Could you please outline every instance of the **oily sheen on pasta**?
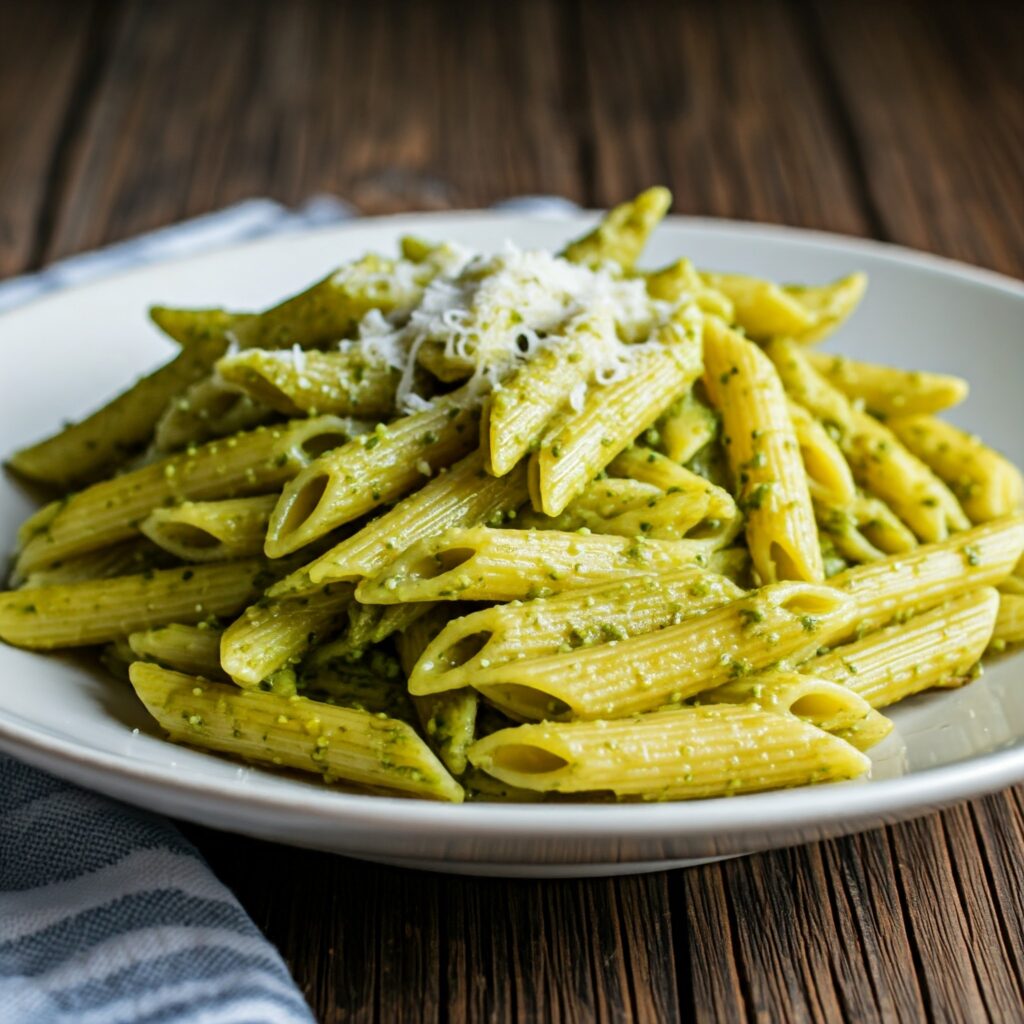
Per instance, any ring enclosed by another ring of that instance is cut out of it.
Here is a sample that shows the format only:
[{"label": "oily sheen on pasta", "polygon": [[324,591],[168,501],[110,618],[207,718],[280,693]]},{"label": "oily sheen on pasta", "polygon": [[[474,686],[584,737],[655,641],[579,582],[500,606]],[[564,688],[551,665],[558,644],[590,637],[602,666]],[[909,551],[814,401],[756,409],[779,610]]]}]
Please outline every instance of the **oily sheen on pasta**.
[{"label": "oily sheen on pasta", "polygon": [[644,267],[643,248],[672,202],[668,190],[654,187],[611,211],[590,231],[555,252],[519,250],[496,237],[489,253],[412,237],[333,269],[301,293],[262,310],[152,308],[150,317],[176,347],[174,358],[81,421],[8,457],[9,467],[53,495],[17,531],[8,588],[0,594],[0,639],[27,649],[94,648],[170,740],[365,793],[442,800],[687,800],[868,777],[868,751],[892,730],[886,708],[925,689],[969,685],[985,658],[1024,642],[1024,481],[1006,457],[940,418],[967,395],[968,382],[945,374],[885,366],[813,348],[838,332],[864,296],[868,280],[854,268],[837,282],[781,283],[696,264],[683,252],[664,267]]}]

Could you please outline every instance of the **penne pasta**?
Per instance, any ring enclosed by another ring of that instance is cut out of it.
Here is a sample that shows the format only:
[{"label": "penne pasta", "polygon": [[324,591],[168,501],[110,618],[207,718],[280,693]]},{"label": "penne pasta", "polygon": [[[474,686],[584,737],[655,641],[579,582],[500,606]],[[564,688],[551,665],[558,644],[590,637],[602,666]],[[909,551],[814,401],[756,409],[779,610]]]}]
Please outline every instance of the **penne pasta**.
[{"label": "penne pasta", "polygon": [[68,498],[46,525],[23,546],[17,561],[17,569],[24,574],[53,562],[138,536],[140,523],[155,509],[184,500],[225,498],[273,491],[324,450],[345,442],[352,434],[352,424],[334,417],[321,417],[258,430],[176,455],[93,486]]},{"label": "penne pasta", "polygon": [[186,562],[223,561],[262,554],[268,521],[278,499],[278,495],[261,495],[253,497],[206,502],[185,502],[169,508],[157,508],[139,524],[141,532],[159,547]]},{"label": "penne pasta", "polygon": [[133,656],[130,660],[151,661],[170,669],[215,680],[228,678],[220,663],[220,643],[222,631],[206,624],[190,625],[172,623],[150,629],[131,633],[127,638],[129,649]]},{"label": "penne pasta", "polygon": [[706,285],[722,293],[733,303],[735,321],[749,337],[759,341],[777,337],[793,338],[803,342],[817,341],[832,333],[855,309],[866,290],[867,280],[865,275],[857,273],[824,286],[777,285],[771,282],[741,275],[702,272],[701,277]]},{"label": "penne pasta", "polygon": [[501,601],[537,597],[607,579],[656,572],[668,572],[692,565],[709,566],[713,553],[706,541],[647,541],[643,539],[551,530],[525,531],[476,527],[450,530],[412,545],[373,576],[358,584],[357,599],[368,604],[391,604],[422,601],[476,600]]},{"label": "penne pasta", "polygon": [[892,367],[858,361],[830,353],[808,351],[805,356],[810,365],[830,384],[852,400],[859,401],[873,414],[884,417],[932,414],[959,404],[968,396],[968,384],[963,379],[949,375],[896,369]]},{"label": "penne pasta", "polygon": [[617,264],[623,270],[631,269],[642,251],[651,233],[667,212],[672,200],[671,193],[663,187],[654,187],[646,190],[632,200],[609,211],[593,231],[566,246],[563,255],[568,261],[596,267],[609,263]]},{"label": "penne pasta", "polygon": [[[687,340],[657,346],[635,353],[628,363],[627,376],[621,381],[591,390],[579,412],[569,410],[556,417],[530,462],[530,496],[534,509],[554,517],[603,469],[670,405],[672,401],[689,387],[700,371],[699,346]],[[670,323],[662,332],[667,337],[678,326]]]},{"label": "penne pasta", "polygon": [[0,639],[15,646],[39,649],[86,646],[104,643],[135,632],[174,622],[189,624],[237,613],[265,587],[271,578],[262,559],[161,570],[109,579],[43,586],[0,594]]},{"label": "penne pasta", "polygon": [[288,416],[329,414],[362,417],[381,417],[392,413],[400,371],[383,360],[372,361],[360,350],[323,352],[298,349],[272,350],[249,349],[221,357],[214,370],[220,379],[262,405]]},{"label": "penne pasta", "polygon": [[[428,742],[451,773],[457,777],[464,775],[468,766],[467,753],[475,738],[479,698],[475,690],[467,686],[438,693],[412,697],[419,721]],[[444,609],[439,608],[419,619],[397,637],[397,650],[404,671],[407,677],[430,642],[444,626],[447,619]]]},{"label": "penne pasta", "polygon": [[744,591],[726,577],[703,570],[691,568],[672,573],[639,576],[586,586],[530,601],[496,605],[450,620],[424,647],[413,664],[405,666],[411,694],[426,694],[471,684],[478,672],[518,660],[546,657],[658,630],[739,598]]},{"label": "penne pasta", "polygon": [[500,523],[506,514],[513,513],[526,499],[525,467],[519,467],[507,476],[496,479],[485,473],[480,453],[473,453],[353,535],[333,548],[292,578],[281,581],[276,592],[334,581],[358,579],[375,574],[398,553],[422,538],[436,535],[447,529],[485,522]]},{"label": "penne pasta", "polygon": [[481,423],[481,446],[485,454],[487,471],[496,476],[505,475],[539,442],[545,427],[555,414],[578,399],[582,403],[590,377],[601,361],[607,361],[618,342],[612,317],[606,313],[595,317],[583,316],[568,325],[564,336],[555,344],[545,346],[532,358],[522,363],[499,386],[484,407]]},{"label": "penne pasta", "polygon": [[993,635],[1000,599],[993,588],[983,587],[908,620],[868,634],[850,643],[839,646],[802,664],[799,671],[843,684],[876,708],[884,707],[924,690],[940,686],[958,686],[966,682]]},{"label": "penne pasta", "polygon": [[731,682],[699,696],[699,704],[725,704],[740,705],[780,714],[791,714],[849,742],[859,750],[865,750],[877,744],[892,731],[892,723],[871,706],[863,697],[849,688],[802,672],[768,671],[748,678]]},{"label": "penne pasta", "polygon": [[221,640],[221,664],[230,677],[243,687],[259,687],[276,671],[297,660],[302,653],[341,628],[352,599],[353,587],[345,584],[329,584],[308,593],[277,597],[265,597],[250,607],[224,631]]},{"label": "penne pasta", "polygon": [[680,464],[688,463],[706,446],[717,438],[719,431],[719,420],[715,412],[697,396],[695,387],[673,403],[658,422],[660,439],[668,458]]},{"label": "penne pasta", "polygon": [[855,778],[866,773],[871,765],[866,756],[846,742],[790,714],[776,714],[751,707],[725,705],[684,708],[622,720],[522,725],[493,733],[473,745],[469,752],[470,762],[515,787],[565,793],[612,793],[617,797],[650,800],[696,799]]},{"label": "penne pasta", "polygon": [[208,377],[192,385],[180,396],[171,401],[157,422],[151,451],[157,456],[177,451],[191,445],[199,445],[211,440],[246,431],[276,419],[274,410],[214,377]]},{"label": "penne pasta", "polygon": [[155,305],[148,309],[149,319],[167,336],[183,348],[187,348],[209,342],[217,342],[228,339],[239,327],[256,318],[259,314],[227,311],[221,308],[203,308],[199,309],[177,308]]},{"label": "penne pasta", "polygon": [[730,323],[734,321],[734,304],[722,293],[707,285],[689,259],[681,259],[659,270],[643,273],[648,293],[654,299],[675,304],[689,300],[694,301],[704,312],[720,317]]},{"label": "penne pasta", "polygon": [[908,451],[893,432],[877,420],[852,406],[846,397],[821,378],[807,360],[806,354],[792,342],[776,340],[765,349],[774,362],[785,385],[795,400],[806,407],[834,431],[858,483],[875,496],[885,501],[923,542],[941,541],[953,531],[965,529],[971,524],[952,492],[923,462]]},{"label": "penne pasta", "polygon": [[905,446],[947,484],[959,500],[968,516],[975,523],[985,522],[1024,510],[1024,479],[1018,469],[1003,456],[984,444],[977,438],[932,416],[919,415],[893,419],[887,424]]},{"label": "penne pasta", "polygon": [[755,570],[763,583],[787,579],[819,581],[825,578],[809,487],[782,384],[771,363],[757,347],[712,318],[704,328],[704,381],[709,397],[722,416],[727,456],[737,486],[737,503],[746,516],[746,538]]},{"label": "penne pasta", "polygon": [[965,590],[997,585],[1009,576],[1024,547],[1024,517],[1010,517],[965,531],[943,542],[920,547],[908,553],[893,555],[870,564],[849,569],[831,578],[829,583],[855,598],[858,608],[857,628],[864,631],[884,625],[898,616],[906,616],[932,608]]},{"label": "penne pasta", "polygon": [[1000,593],[999,598],[999,605],[991,639],[991,646],[994,651],[1003,651],[1007,645],[1024,643],[1024,594]]},{"label": "penne pasta", "polygon": [[65,428],[55,435],[17,452],[7,461],[10,467],[27,478],[65,490],[94,482],[118,468],[149,441],[164,409],[175,396],[206,376],[227,343],[220,338],[185,348],[176,357],[82,420]]},{"label": "penne pasta", "polygon": [[[475,672],[472,684],[486,699],[514,717],[523,719],[616,718],[675,704],[731,680],[781,662],[799,662],[848,628],[855,612],[855,603],[830,587],[800,583],[775,584],[672,626],[626,639],[541,658],[520,660]],[[770,634],[773,644],[764,642]]]},{"label": "penne pasta", "polygon": [[267,692],[251,692],[171,671],[139,661],[131,667],[131,684],[147,709],[173,740],[274,766],[283,766],[321,775],[328,782],[342,780],[364,786],[429,798],[461,803],[463,791],[411,727],[403,722],[365,711],[338,707],[300,697],[284,698]]},{"label": "penne pasta", "polygon": [[699,270],[683,255],[651,272],[635,265],[671,197],[657,187],[616,208],[559,254],[497,246],[490,255],[404,236],[394,256],[365,255],[261,313],[152,307],[151,319],[178,347],[177,357],[81,423],[12,457],[16,473],[61,488],[88,486],[39,508],[18,528],[10,592],[0,593],[0,640],[30,649],[92,646],[115,680],[129,680],[153,718],[178,742],[271,767],[299,770],[376,795],[523,802],[705,798],[863,776],[870,764],[863,754],[893,729],[879,709],[927,689],[963,685],[980,673],[979,657],[1024,641],[1024,480],[1002,455],[933,415],[967,395],[960,378],[875,365],[811,350],[854,311],[867,285],[862,273],[815,287]]},{"label": "penne pasta", "polygon": [[456,400],[445,400],[427,410],[406,416],[333,449],[302,470],[285,486],[269,523],[265,549],[269,557],[281,557],[306,545],[342,525],[397,500],[470,451],[477,442],[477,412]]},{"label": "penne pasta", "polygon": [[857,492],[851,471],[841,450],[823,425],[801,406],[789,400],[787,407],[798,445],[810,493],[814,501],[830,507],[845,509],[855,500]]},{"label": "penne pasta", "polygon": [[621,453],[608,465],[608,472],[613,476],[624,477],[654,486],[668,493],[696,494],[706,496],[706,514],[709,518],[722,519],[732,519],[739,513],[735,502],[727,490],[716,486],[705,478],[680,465],[672,459],[653,450],[634,444]]}]

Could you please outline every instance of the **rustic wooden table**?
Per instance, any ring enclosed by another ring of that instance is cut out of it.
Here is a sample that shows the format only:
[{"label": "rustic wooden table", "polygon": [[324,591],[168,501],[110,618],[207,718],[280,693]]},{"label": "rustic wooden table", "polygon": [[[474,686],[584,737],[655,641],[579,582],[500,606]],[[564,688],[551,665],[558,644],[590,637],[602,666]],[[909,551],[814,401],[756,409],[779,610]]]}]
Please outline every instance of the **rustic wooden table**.
[{"label": "rustic wooden table", "polygon": [[[321,190],[343,196],[365,212],[479,206],[520,193],[559,193],[589,206],[605,206],[657,181],[672,186],[678,212],[777,222],[885,239],[1020,275],[1024,272],[1024,19],[1014,4],[746,3],[486,2],[111,2],[38,0],[0,5],[0,275],[6,275],[257,194],[292,203]],[[537,882],[460,879],[399,871],[199,830],[189,832],[287,960],[320,1020],[952,1020],[1020,1020],[1024,1014],[1024,797],[1019,788],[884,831],[683,871],[612,880]]]}]

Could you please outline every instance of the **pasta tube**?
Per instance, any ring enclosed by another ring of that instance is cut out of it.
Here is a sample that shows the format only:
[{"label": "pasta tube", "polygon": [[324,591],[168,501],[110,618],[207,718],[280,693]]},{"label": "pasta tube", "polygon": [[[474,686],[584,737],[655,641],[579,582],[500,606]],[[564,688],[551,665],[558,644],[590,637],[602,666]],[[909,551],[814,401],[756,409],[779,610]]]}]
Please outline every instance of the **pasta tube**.
[{"label": "pasta tube", "polygon": [[503,478],[491,478],[483,469],[481,453],[474,452],[349,538],[327,552],[294,578],[283,580],[275,592],[344,579],[358,579],[375,574],[394,556],[422,538],[433,536],[449,528],[473,525],[482,522],[500,522],[505,514],[514,512],[526,499],[525,468],[521,466]]},{"label": "pasta tube", "polygon": [[932,687],[961,685],[969,676],[992,637],[999,605],[999,596],[993,588],[982,587],[939,607],[915,616],[907,621],[870,633],[851,643],[840,646],[801,665],[800,671],[843,684],[878,709]]},{"label": "pasta tube", "polygon": [[308,593],[281,597],[265,597],[250,607],[224,631],[221,641],[221,663],[224,669],[241,687],[257,687],[276,671],[296,660],[306,650],[337,630],[345,620],[353,589],[349,584],[328,585]]},{"label": "pasta tube", "polygon": [[668,493],[701,494],[707,496],[705,516],[718,519],[733,519],[739,512],[731,495],[724,489],[716,486],[705,478],[680,465],[669,457],[639,445],[633,445],[618,455],[608,466],[608,471],[611,475],[624,477],[652,485]]},{"label": "pasta tube", "polygon": [[400,371],[382,360],[374,362],[359,350],[322,352],[317,351],[249,349],[221,357],[215,368],[219,378],[264,405],[288,416],[329,414],[364,417],[386,416],[392,412]]},{"label": "pasta tube", "polygon": [[973,522],[985,522],[1021,511],[1024,507],[1024,481],[1019,470],[1003,456],[974,437],[945,422],[927,415],[892,419],[888,425],[910,451],[930,467],[951,489]]},{"label": "pasta tube", "polygon": [[593,231],[568,245],[562,254],[568,261],[595,267],[611,262],[626,270],[631,269],[642,251],[651,233],[667,212],[672,200],[671,192],[662,187],[653,187],[641,193],[632,200],[610,210]]},{"label": "pasta tube", "polygon": [[701,277],[705,284],[723,294],[733,303],[735,320],[750,338],[763,341],[776,336],[792,337],[804,342],[816,341],[826,336],[848,317],[863,296],[867,283],[866,275],[858,273],[821,287],[787,285],[783,286],[743,275],[702,272]]},{"label": "pasta tube", "polygon": [[115,469],[148,442],[163,411],[172,398],[208,374],[211,367],[226,346],[226,341],[216,339],[183,350],[172,360],[138,382],[98,410],[53,436],[15,453],[9,460],[9,467],[27,478],[64,489],[91,483]]},{"label": "pasta tube", "polygon": [[675,304],[692,300],[705,312],[720,317],[730,323],[734,321],[734,307],[732,302],[722,293],[707,285],[690,260],[682,259],[659,270],[644,273],[648,294],[654,299]]},{"label": "pasta tube", "polygon": [[845,396],[821,378],[806,359],[806,354],[790,341],[775,340],[766,349],[793,398],[821,419],[837,433],[839,443],[858,483],[888,504],[923,542],[942,541],[951,531],[966,529],[970,523],[952,492],[925,464],[904,447],[892,431],[872,417],[854,408]]},{"label": "pasta tube", "polygon": [[209,502],[184,502],[180,505],[154,510],[140,525],[141,532],[159,547],[187,562],[225,561],[234,558],[254,556],[262,553],[270,515],[279,498],[275,495],[262,495],[253,497]]},{"label": "pasta tube", "polygon": [[548,530],[524,531],[476,527],[450,530],[417,542],[358,587],[357,599],[369,605],[441,600],[476,600],[501,601],[537,597],[612,578],[675,570],[690,565],[708,566],[712,553],[706,541],[648,541],[644,539]]},{"label": "pasta tube", "polygon": [[848,628],[855,611],[855,604],[833,588],[803,583],[775,584],[683,622],[617,642],[611,642],[548,657],[517,661],[476,672],[472,684],[490,701],[515,717],[529,719],[577,717],[587,719],[624,716],[679,703],[698,693],[780,662],[798,662]]},{"label": "pasta tube", "polygon": [[825,578],[807,478],[782,384],[771,363],[757,347],[715,320],[707,321],[704,336],[704,383],[712,402],[721,413],[729,463],[737,481],[738,503],[746,515],[746,535],[754,567],[762,583],[788,579],[819,581]]},{"label": "pasta tube", "polygon": [[922,546],[909,553],[893,555],[870,564],[851,568],[831,578],[829,583],[855,598],[858,607],[857,628],[863,632],[889,623],[893,618],[927,610],[968,589],[997,585],[1009,576],[1024,547],[1024,517],[1011,517],[973,528],[940,543]]},{"label": "pasta tube", "polygon": [[140,523],[152,510],[178,501],[232,497],[273,491],[323,451],[345,442],[351,435],[352,425],[336,417],[320,417],[257,430],[168,458],[93,486],[67,499],[47,525],[24,545],[16,565],[23,575],[49,563],[137,536]]},{"label": "pasta tube", "polygon": [[[530,497],[535,509],[551,516],[558,515],[611,460],[630,444],[637,435],[658,418],[677,396],[689,387],[700,371],[700,347],[686,340],[637,351],[630,358],[627,376],[622,380],[590,391],[580,412],[569,410],[555,418],[537,451],[530,459]],[[671,324],[662,330],[665,337],[679,326]]]},{"label": "pasta tube", "polygon": [[205,308],[199,309],[177,308],[156,305],[150,307],[148,312],[151,320],[163,333],[184,348],[202,344],[212,341],[217,342],[228,339],[239,327],[254,319],[258,314],[227,311],[221,308]]},{"label": "pasta tube", "polygon": [[617,797],[650,800],[697,799],[855,778],[868,772],[870,760],[849,744],[792,715],[771,713],[750,706],[722,706],[684,708],[617,721],[546,723],[503,729],[478,741],[469,750],[470,762],[510,785],[549,792],[576,793],[614,793]]},{"label": "pasta tube", "polygon": [[132,685],[150,713],[173,740],[274,766],[284,766],[321,775],[328,782],[342,780],[363,786],[460,803],[464,793],[413,729],[404,722],[359,710],[338,707],[298,697],[284,698],[268,693],[247,691],[137,662],[130,669]]},{"label": "pasta tube", "polygon": [[582,316],[569,324],[562,339],[544,347],[530,359],[522,363],[496,389],[490,401],[485,404],[481,424],[481,443],[489,472],[498,477],[507,474],[539,440],[545,427],[555,413],[570,402],[576,394],[585,395],[587,383],[602,355],[606,357],[618,343],[614,321],[609,313],[596,316]]},{"label": "pasta tube", "polygon": [[97,645],[137,631],[173,622],[196,623],[214,616],[229,616],[235,614],[264,588],[269,580],[265,563],[257,559],[227,563],[151,571],[136,575],[40,587],[0,594],[0,639],[15,646],[39,649]]},{"label": "pasta tube", "polygon": [[814,500],[833,507],[844,508],[851,504],[856,497],[856,486],[848,464],[842,452],[823,425],[801,406],[791,400],[787,406],[799,448],[811,495]]},{"label": "pasta tube", "polygon": [[769,671],[756,676],[731,682],[699,696],[699,704],[738,704],[780,714],[789,713],[845,740],[860,750],[868,749],[884,739],[892,730],[892,723],[871,706],[863,697],[849,688],[814,676],[796,672]]},{"label": "pasta tube", "polygon": [[274,410],[212,376],[194,384],[167,406],[156,425],[152,448],[157,455],[173,452],[186,447],[251,429],[275,419]]},{"label": "pasta tube", "polygon": [[918,545],[913,534],[883,502],[859,493],[846,507],[830,506],[823,502],[815,501],[815,509],[819,524],[830,536],[843,556],[854,562],[869,562],[884,558],[887,554],[911,551]]},{"label": "pasta tube", "polygon": [[935,413],[959,404],[968,396],[968,383],[963,379],[948,375],[918,371],[907,371],[877,364],[861,362],[833,354],[808,351],[806,357],[810,365],[830,384],[852,400],[859,400],[874,414],[885,417]]},{"label": "pasta tube", "polygon": [[821,340],[833,333],[853,313],[866,292],[868,283],[867,274],[857,272],[822,286],[814,286],[789,284],[782,286],[784,292],[796,300],[812,315],[813,324],[798,335],[798,340],[805,344]]},{"label": "pasta tube", "polygon": [[315,460],[286,485],[271,518],[266,538],[266,553],[274,559],[294,551],[338,527],[398,499],[471,450],[477,442],[477,411],[454,401],[439,401],[433,408],[398,419],[335,449]]},{"label": "pasta tube", "polygon": [[208,679],[228,679],[220,664],[220,643],[222,632],[203,623],[196,625],[173,623],[151,629],[132,633],[127,637],[130,650],[134,656],[131,660],[154,661],[165,667],[188,674],[202,676]]},{"label": "pasta tube", "polygon": [[425,694],[471,683],[480,669],[490,669],[513,661],[550,656],[658,630],[736,599],[744,592],[724,576],[693,568],[667,574],[638,576],[564,591],[550,597],[489,607],[449,621],[424,647],[417,661],[406,667],[410,693]]},{"label": "pasta tube", "polygon": [[1010,644],[1016,644],[1024,642],[1024,595],[1001,593],[999,597],[999,606],[991,640],[992,650],[1000,651]]},{"label": "pasta tube", "polygon": [[549,530],[570,531],[586,528],[595,533],[663,540],[679,540],[701,523],[700,539],[721,538],[724,545],[738,532],[730,527],[737,514],[734,504],[724,523],[711,512],[726,506],[717,495],[725,493],[706,481],[697,489],[675,489],[668,494],[651,485],[630,479],[605,479],[594,481],[555,518],[529,511],[518,519],[520,526]]},{"label": "pasta tube", "polygon": [[[451,773],[457,777],[464,774],[468,766],[467,752],[475,738],[479,698],[477,692],[468,686],[439,693],[412,697],[420,723],[428,742]],[[442,609],[436,609],[433,613],[418,620],[397,637],[396,644],[403,669],[407,677],[431,640],[444,625],[447,618]]]},{"label": "pasta tube", "polygon": [[658,422],[660,437],[667,457],[677,463],[689,463],[698,452],[717,437],[719,421],[716,413],[699,398],[691,390],[673,403]]},{"label": "pasta tube", "polygon": [[143,537],[54,562],[32,572],[19,583],[24,588],[103,579],[140,573],[149,570],[170,567],[174,559]]}]

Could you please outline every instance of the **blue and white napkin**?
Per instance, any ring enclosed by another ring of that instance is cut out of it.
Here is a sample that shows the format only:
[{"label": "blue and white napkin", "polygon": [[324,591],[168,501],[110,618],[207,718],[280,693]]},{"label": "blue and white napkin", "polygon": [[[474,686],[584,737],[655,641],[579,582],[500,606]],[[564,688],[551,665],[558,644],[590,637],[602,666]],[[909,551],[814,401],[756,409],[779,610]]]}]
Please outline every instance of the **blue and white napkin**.
[{"label": "blue and white napkin", "polygon": [[[168,821],[80,789],[0,753],[0,1024],[308,1024],[314,1019],[281,958],[187,840]],[[119,270],[257,237],[335,222],[353,215],[351,208],[333,197],[320,196],[291,211],[267,199],[255,199],[94,252],[71,257],[40,272],[0,283],[0,311],[58,289],[90,281]],[[551,197],[520,197],[495,207],[509,211],[558,216],[577,209],[573,203]]]}]

